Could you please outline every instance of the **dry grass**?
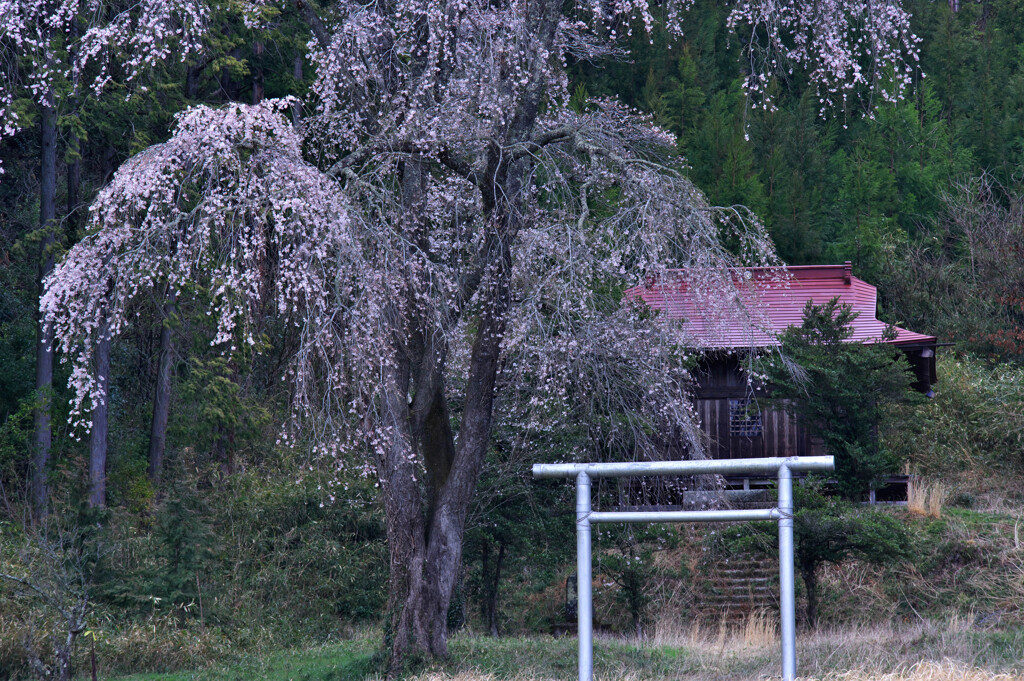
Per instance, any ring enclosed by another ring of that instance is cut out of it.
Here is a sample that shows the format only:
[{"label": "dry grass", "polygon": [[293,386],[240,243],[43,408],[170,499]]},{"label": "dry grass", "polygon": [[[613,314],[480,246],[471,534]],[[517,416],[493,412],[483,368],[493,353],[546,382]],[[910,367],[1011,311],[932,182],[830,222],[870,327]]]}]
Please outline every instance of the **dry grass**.
[{"label": "dry grass", "polygon": [[915,476],[909,481],[907,490],[908,502],[907,507],[911,513],[936,519],[940,517],[943,505],[948,495],[948,489],[942,482],[930,482]]},{"label": "dry grass", "polygon": [[887,673],[876,673],[854,670],[825,676],[823,681],[1019,681],[1022,677],[1016,674],[997,673],[969,666],[947,659],[939,662],[928,661],[920,662],[910,667]]},{"label": "dry grass", "polygon": [[415,681],[495,681],[495,677],[490,674],[484,674],[477,672],[461,672],[454,675],[449,675],[445,673],[439,673],[433,672],[425,675],[415,677]]},{"label": "dry grass", "polygon": [[[974,616],[952,617],[944,624],[927,623],[845,627],[814,632],[797,632],[798,667],[807,678],[829,681],[1024,681],[1024,660],[1012,651],[1024,651],[1024,633],[1019,631],[986,640],[973,625]],[[668,678],[702,681],[722,679],[762,679],[778,676],[780,668],[779,641],[774,619],[762,616],[751,619],[743,626],[731,630],[720,627],[726,634],[709,631],[663,628],[648,644],[681,649],[688,668]],[[1002,650],[998,650],[992,641],[1001,641]]]},{"label": "dry grass", "polygon": [[[800,677],[806,681],[1021,681],[1023,677],[1019,674],[994,672],[946,659],[941,661],[924,661],[890,672],[873,672],[859,669],[830,674],[820,677]],[[469,671],[452,675],[434,672],[415,677],[414,681],[541,681],[541,679],[528,673],[519,676],[498,678],[491,674]],[[598,681],[609,681],[613,678],[617,681],[655,681],[650,677],[628,672],[626,675],[604,676],[597,675]]]},{"label": "dry grass", "polygon": [[[163,670],[194,669],[208,667],[212,661],[226,661],[240,657],[236,644],[218,631],[201,631],[197,629],[180,629],[161,621],[158,626],[136,623],[127,626],[115,632],[100,635],[96,653],[104,668],[122,670]],[[267,647],[256,644],[255,648]]]},{"label": "dry grass", "polygon": [[[1024,681],[1020,651],[1024,650],[1024,629],[980,630],[966,618],[938,625],[858,627],[797,634],[798,669],[805,681]],[[662,631],[663,641],[601,636],[594,642],[596,681],[763,681],[780,678],[779,647],[771,618],[760,615],[720,636],[713,628],[704,632]],[[462,633],[450,640],[451,660],[424,670],[406,681],[563,681],[576,677],[576,640],[546,636],[493,638]],[[308,681],[385,681],[372,656],[379,642],[379,632],[369,632],[366,638],[299,650],[280,651],[223,666],[176,673],[132,677],[132,681],[158,678],[164,681],[283,681],[301,679]]]},{"label": "dry grass", "polygon": [[[430,673],[415,677],[409,681],[547,681],[546,677],[540,677],[527,673],[511,677],[505,676],[498,677],[493,675],[479,672],[462,672],[454,675],[450,675],[443,673]],[[650,678],[632,673],[627,673],[623,675],[618,674],[607,676],[595,675],[596,681],[654,681]]]},{"label": "dry grass", "polygon": [[948,494],[947,488],[940,483],[933,483],[928,496],[927,507],[929,517],[937,519],[941,517],[941,513],[942,507]]},{"label": "dry grass", "polygon": [[921,478],[914,476],[908,481],[907,490],[907,508],[909,512],[916,515],[927,516],[927,486]]},{"label": "dry grass", "polygon": [[[442,672],[433,672],[413,677],[408,681],[549,681],[547,676],[539,676],[526,672],[512,676],[497,676],[486,673],[469,671],[471,672],[462,672],[452,675]],[[596,681],[655,681],[652,677],[631,673],[619,674],[610,675],[595,674]]]},{"label": "dry grass", "polygon": [[730,625],[724,618],[715,626],[709,626],[705,623],[698,622],[688,626],[683,625],[679,620],[663,616],[656,624],[654,633],[649,641],[652,645],[698,649],[710,648],[731,651],[772,646],[779,640],[777,615],[768,611],[759,610],[750,614],[745,621],[738,625]]}]

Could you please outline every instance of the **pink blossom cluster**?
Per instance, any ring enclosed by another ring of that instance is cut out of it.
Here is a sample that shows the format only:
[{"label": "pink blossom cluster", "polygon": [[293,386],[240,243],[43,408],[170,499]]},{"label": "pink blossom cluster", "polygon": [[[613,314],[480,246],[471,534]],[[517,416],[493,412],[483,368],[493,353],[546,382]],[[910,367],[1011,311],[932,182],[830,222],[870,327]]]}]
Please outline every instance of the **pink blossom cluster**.
[{"label": "pink blossom cluster", "polygon": [[190,0],[0,0],[0,139],[14,134],[21,126],[13,105],[16,98],[25,97],[45,106],[55,106],[54,91],[86,88],[97,93],[115,79],[123,83],[137,82],[151,67],[174,56],[183,61],[200,50],[202,37],[207,29],[209,9],[206,3]]},{"label": "pink blossom cluster", "polygon": [[768,110],[774,107],[767,89],[772,77],[794,73],[794,69],[804,69],[817,94],[821,117],[837,110],[847,112],[855,100],[864,99],[869,116],[876,96],[887,103],[900,100],[913,84],[921,39],[910,30],[910,13],[896,0],[741,0],[731,12],[728,23],[731,30],[742,33],[750,67],[743,85],[754,104]]},{"label": "pink blossom cluster", "polygon": [[53,329],[63,360],[71,363],[70,385],[74,390],[71,418],[78,425],[89,425],[83,414],[103,398],[91,367],[92,350],[102,333],[115,338],[135,314],[132,303],[168,286],[174,292],[196,291],[196,283],[208,288],[218,330],[213,343],[230,352],[257,342],[254,331],[264,300],[272,301],[277,313],[293,320],[314,343],[330,344],[331,316],[337,313],[328,297],[345,272],[334,264],[352,262],[348,209],[334,183],[302,158],[301,141],[281,112],[290,102],[270,99],[256,106],[235,105],[220,110],[196,106],[178,117],[176,135],[166,143],[150,148],[126,162],[90,208],[89,235],[73,248],[47,279],[41,307],[45,323]]},{"label": "pink blossom cluster", "polygon": [[[399,136],[414,145],[430,145],[439,142],[484,145],[493,134],[509,127],[518,102],[532,91],[542,91],[545,101],[562,105],[568,97],[568,82],[563,68],[568,59],[590,59],[624,54],[620,40],[632,34],[635,23],[649,31],[659,16],[677,31],[681,13],[691,5],[691,0],[670,0],[657,9],[647,0],[584,0],[564,14],[545,18],[545,3],[522,0],[491,2],[484,0],[398,0],[388,12],[377,3],[345,2],[336,4],[337,24],[328,41],[314,39],[308,44],[318,73],[314,88],[318,107],[330,123],[325,131],[346,147],[357,146],[378,135]],[[557,25],[554,42],[548,44],[538,26],[549,20]]]}]

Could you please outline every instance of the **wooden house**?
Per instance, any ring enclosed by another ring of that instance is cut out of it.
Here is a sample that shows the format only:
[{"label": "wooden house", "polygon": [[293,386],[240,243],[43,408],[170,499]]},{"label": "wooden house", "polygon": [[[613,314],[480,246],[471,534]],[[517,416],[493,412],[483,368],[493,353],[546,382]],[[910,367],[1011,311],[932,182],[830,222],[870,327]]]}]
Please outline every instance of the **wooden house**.
[{"label": "wooden house", "polygon": [[744,370],[744,357],[778,344],[778,335],[788,327],[800,325],[807,300],[821,305],[836,297],[859,313],[853,323],[853,333],[847,342],[866,343],[886,342],[899,347],[906,355],[915,374],[914,388],[930,396],[936,379],[935,360],[936,338],[897,327],[895,338],[883,338],[887,325],[876,318],[877,288],[853,275],[850,261],[842,265],[788,267],[786,276],[779,276],[778,270],[756,269],[737,270],[733,273],[743,317],[739,313],[705,312],[708,308],[691,292],[686,276],[651,282],[626,291],[629,298],[641,298],[649,307],[680,321],[682,333],[703,353],[697,372],[696,405],[711,458],[737,458],[824,455],[823,447],[793,415],[763,399],[767,395],[752,388]]}]

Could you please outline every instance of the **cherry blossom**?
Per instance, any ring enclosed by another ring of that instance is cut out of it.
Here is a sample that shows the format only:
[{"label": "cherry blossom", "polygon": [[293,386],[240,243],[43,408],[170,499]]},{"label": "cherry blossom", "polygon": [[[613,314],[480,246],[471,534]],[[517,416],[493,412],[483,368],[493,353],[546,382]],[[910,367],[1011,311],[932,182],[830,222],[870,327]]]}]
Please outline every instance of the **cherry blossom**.
[{"label": "cherry blossom", "polygon": [[0,139],[13,135],[22,125],[13,105],[18,97],[26,97],[43,106],[54,106],[55,90],[101,92],[114,78],[124,83],[137,82],[153,66],[172,58],[183,61],[200,50],[202,36],[207,29],[209,10],[207,3],[193,0],[0,0]]},{"label": "cherry blossom", "polygon": [[280,114],[287,101],[269,100],[254,107],[193,108],[178,117],[176,134],[169,142],[149,148],[126,162],[90,208],[90,232],[48,278],[41,306],[45,321],[53,328],[64,360],[72,363],[70,382],[75,394],[71,415],[76,424],[86,428],[85,412],[103,396],[90,371],[90,357],[99,332],[115,338],[130,320],[132,300],[151,295],[155,286],[166,284],[178,292],[197,282],[209,287],[218,326],[214,343],[230,348],[240,343],[255,344],[253,312],[269,296],[278,313],[300,320],[314,320],[325,328],[307,329],[313,335],[325,333],[329,314],[327,292],[342,273],[330,264],[352,245],[346,207],[334,183],[302,159],[300,138]]},{"label": "cherry blossom", "polygon": [[869,116],[876,96],[884,102],[893,103],[902,99],[916,78],[920,38],[910,30],[910,15],[897,0],[822,0],[813,2],[792,0],[741,0],[731,12],[728,21],[730,29],[742,32],[746,42],[745,53],[749,66],[744,86],[753,103],[766,109],[774,107],[767,90],[771,78],[781,75],[793,75],[795,68],[805,72],[818,97],[819,115],[824,117],[835,111],[846,112],[858,100],[864,99]]}]

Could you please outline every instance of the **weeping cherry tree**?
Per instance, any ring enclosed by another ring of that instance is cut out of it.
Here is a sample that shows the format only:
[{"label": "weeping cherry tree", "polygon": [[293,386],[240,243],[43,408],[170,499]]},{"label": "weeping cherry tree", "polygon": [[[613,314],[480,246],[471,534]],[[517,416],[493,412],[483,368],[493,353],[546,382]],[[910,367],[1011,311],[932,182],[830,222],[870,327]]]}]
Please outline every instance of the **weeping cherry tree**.
[{"label": "weeping cherry tree", "polygon": [[[666,267],[686,268],[688,283],[707,306],[730,306],[739,298],[730,265],[777,265],[770,241],[756,220],[742,210],[711,207],[687,178],[673,139],[644,116],[612,100],[590,101],[584,109],[569,107],[569,61],[613,58],[623,53],[618,38],[662,20],[675,32],[687,3],[659,3],[657,13],[643,0],[567,3],[560,0],[398,0],[390,2],[297,3],[311,31],[310,56],[318,74],[301,130],[288,121],[289,101],[193,109],[179,116],[173,138],[127,161],[91,207],[91,232],[50,276],[42,310],[71,369],[72,417],[87,426],[86,414],[103,398],[92,367],[93,346],[125,329],[131,304],[161,283],[181,297],[199,284],[211,293],[209,311],[219,323],[214,344],[227,353],[257,342],[269,309],[289,323],[301,340],[286,372],[294,417],[281,429],[282,444],[313,440],[319,454],[371,471],[380,482],[390,556],[387,640],[394,670],[412,656],[447,656],[447,613],[461,561],[463,530],[496,418],[514,419],[527,432],[543,433],[609,413],[603,445],[629,456],[653,455],[657,433],[676,432],[694,457],[701,451],[679,334],[664,319],[620,299],[625,286],[646,281],[657,287]],[[806,69],[825,99],[839,101],[905,85],[899,77],[915,46],[899,5],[845,0],[789,4],[758,0],[738,5],[731,21],[749,35],[750,99],[766,107],[760,80],[790,66]]]}]

